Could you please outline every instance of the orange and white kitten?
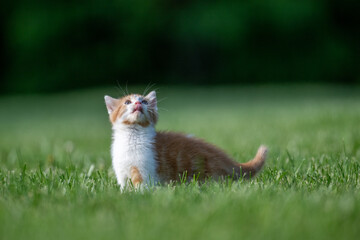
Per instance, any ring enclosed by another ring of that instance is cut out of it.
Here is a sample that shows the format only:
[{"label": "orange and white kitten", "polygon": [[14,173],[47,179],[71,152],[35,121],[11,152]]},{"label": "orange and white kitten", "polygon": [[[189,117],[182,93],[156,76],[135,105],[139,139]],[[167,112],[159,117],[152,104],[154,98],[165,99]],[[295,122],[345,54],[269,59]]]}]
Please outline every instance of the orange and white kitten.
[{"label": "orange and white kitten", "polygon": [[147,184],[161,182],[167,182],[179,180],[184,173],[191,179],[194,174],[200,179],[211,177],[218,179],[224,176],[231,176],[235,178],[243,177],[248,178],[255,175],[262,167],[266,158],[267,149],[263,146],[260,147],[254,159],[245,163],[238,163],[234,161],[229,157],[220,149],[199,139],[178,133],[168,132],[155,132],[155,125],[158,119],[157,98],[154,90],[146,96],[135,94],[130,94],[119,99],[115,99],[105,95],[105,101],[113,131],[113,141],[111,149],[113,167],[115,171],[118,183],[123,188],[128,184],[128,180],[132,182],[134,186],[138,186],[142,183]]}]

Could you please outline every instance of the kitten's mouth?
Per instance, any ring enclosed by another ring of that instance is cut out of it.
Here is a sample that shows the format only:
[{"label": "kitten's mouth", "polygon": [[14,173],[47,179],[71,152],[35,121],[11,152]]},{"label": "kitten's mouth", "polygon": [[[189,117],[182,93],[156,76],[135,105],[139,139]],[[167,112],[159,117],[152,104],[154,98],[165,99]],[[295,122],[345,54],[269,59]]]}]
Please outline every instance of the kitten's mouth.
[{"label": "kitten's mouth", "polygon": [[143,113],[143,110],[141,109],[135,109],[131,112],[134,113]]}]

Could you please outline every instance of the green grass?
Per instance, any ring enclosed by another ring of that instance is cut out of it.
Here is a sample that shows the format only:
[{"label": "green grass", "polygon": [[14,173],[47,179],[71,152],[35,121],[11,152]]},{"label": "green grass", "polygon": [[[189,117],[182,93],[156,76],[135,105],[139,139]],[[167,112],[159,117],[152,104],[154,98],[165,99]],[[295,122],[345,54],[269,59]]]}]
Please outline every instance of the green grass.
[{"label": "green grass", "polygon": [[120,193],[111,166],[109,150],[111,139],[110,125],[103,101],[103,94],[119,95],[115,89],[103,89],[37,96],[9,96],[0,98],[0,239],[213,239],[356,239],[360,233],[360,88],[310,86],[293,86],[289,87],[250,87],[178,88],[160,87],[158,99],[167,98],[160,102],[160,117],[158,129],[180,131],[193,134],[221,147],[238,161],[244,162],[252,158],[260,144],[266,144],[270,150],[269,157],[263,171],[255,180],[234,182],[230,181],[216,182],[209,181],[201,186],[195,182],[156,187],[142,193],[131,191]]}]

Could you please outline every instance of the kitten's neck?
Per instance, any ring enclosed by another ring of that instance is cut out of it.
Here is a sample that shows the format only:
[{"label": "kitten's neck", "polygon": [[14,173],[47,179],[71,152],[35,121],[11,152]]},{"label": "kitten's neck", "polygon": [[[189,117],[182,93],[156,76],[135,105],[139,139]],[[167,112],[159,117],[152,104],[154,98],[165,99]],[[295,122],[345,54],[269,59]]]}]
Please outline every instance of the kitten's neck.
[{"label": "kitten's neck", "polygon": [[145,146],[153,143],[153,140],[156,134],[154,126],[152,125],[145,127],[135,124],[130,125],[124,124],[114,124],[113,127],[113,137],[114,141],[115,141],[122,145],[128,145],[129,147],[133,147],[135,148],[139,146]]}]

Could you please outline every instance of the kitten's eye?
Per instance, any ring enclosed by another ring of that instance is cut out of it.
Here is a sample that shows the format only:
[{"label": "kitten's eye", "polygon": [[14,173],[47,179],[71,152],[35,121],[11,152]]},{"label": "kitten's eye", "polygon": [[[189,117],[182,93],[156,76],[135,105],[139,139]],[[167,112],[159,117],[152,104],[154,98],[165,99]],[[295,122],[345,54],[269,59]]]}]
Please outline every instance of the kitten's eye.
[{"label": "kitten's eye", "polygon": [[148,101],[146,100],[142,100],[142,103],[146,105],[148,104]]},{"label": "kitten's eye", "polygon": [[126,100],[125,103],[127,105],[131,103],[131,101],[130,100]]}]

